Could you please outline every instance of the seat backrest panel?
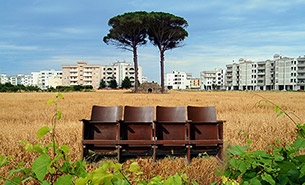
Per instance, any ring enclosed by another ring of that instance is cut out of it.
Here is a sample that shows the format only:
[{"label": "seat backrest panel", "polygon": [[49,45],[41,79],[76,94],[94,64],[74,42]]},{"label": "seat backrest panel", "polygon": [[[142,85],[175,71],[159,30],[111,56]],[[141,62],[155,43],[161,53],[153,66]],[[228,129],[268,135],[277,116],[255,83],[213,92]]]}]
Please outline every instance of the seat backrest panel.
[{"label": "seat backrest panel", "polygon": [[115,122],[122,119],[122,106],[106,107],[102,106],[98,106],[94,105],[92,108],[91,121],[96,121],[111,122]]},{"label": "seat backrest panel", "polygon": [[195,123],[197,122],[197,123],[201,122],[202,123],[206,122],[209,123],[213,123],[217,122],[216,113],[216,108],[214,106],[206,107],[197,107],[189,106],[187,107],[188,111],[188,120],[190,120]]},{"label": "seat backrest panel", "polygon": [[186,120],[186,111],[185,107],[167,107],[157,106],[156,109],[156,114],[157,112],[156,118],[157,122],[185,122]]}]

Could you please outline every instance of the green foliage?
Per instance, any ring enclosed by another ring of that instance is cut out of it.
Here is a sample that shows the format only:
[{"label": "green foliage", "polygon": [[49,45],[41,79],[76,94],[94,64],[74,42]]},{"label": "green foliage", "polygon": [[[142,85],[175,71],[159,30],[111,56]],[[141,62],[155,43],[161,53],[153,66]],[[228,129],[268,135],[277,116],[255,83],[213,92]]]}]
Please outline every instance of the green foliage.
[{"label": "green foliage", "polygon": [[116,81],[114,77],[113,76],[109,84],[109,87],[113,89],[118,87],[117,81]]},{"label": "green foliage", "polygon": [[102,78],[100,84],[99,88],[106,88],[106,83]]},{"label": "green foliage", "polygon": [[131,86],[131,82],[130,79],[126,76],[122,82],[122,88],[131,88],[132,84]]},{"label": "green foliage", "polygon": [[[227,162],[225,166],[225,170],[220,174],[228,178],[236,180],[240,179],[242,180],[240,184],[245,185],[265,185],[269,184],[273,185],[277,184],[284,185],[293,184],[291,185],[301,184],[305,185],[305,155],[301,155],[299,154],[305,150],[304,124],[296,122],[287,112],[277,105],[268,100],[265,99],[258,102],[258,107],[262,101],[264,103],[274,105],[274,110],[277,114],[277,117],[281,115],[286,115],[297,127],[296,133],[297,137],[293,143],[282,146],[278,139],[275,138],[277,144],[265,147],[272,152],[267,152],[263,150],[252,150],[251,145],[254,142],[247,138],[247,145],[241,146],[239,145],[229,146],[227,150]],[[247,136],[246,132],[240,131],[239,134]]]},{"label": "green foliage", "polygon": [[15,86],[10,83],[6,83],[4,84],[0,84],[0,92],[31,92],[35,91],[37,92],[41,90],[41,89],[35,86],[31,86],[17,85]]},{"label": "green foliage", "polygon": [[90,85],[74,85],[72,86],[57,86],[56,89],[49,89],[46,91],[51,92],[67,92],[76,91],[80,91],[85,92],[90,91],[94,88]]}]

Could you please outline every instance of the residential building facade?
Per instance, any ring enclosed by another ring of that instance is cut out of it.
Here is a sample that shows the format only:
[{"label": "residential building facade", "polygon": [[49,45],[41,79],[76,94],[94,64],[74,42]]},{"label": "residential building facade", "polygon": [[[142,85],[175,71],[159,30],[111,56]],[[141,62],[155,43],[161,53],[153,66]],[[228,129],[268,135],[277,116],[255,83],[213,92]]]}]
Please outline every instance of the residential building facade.
[{"label": "residential building facade", "polygon": [[[112,78],[114,78],[117,82],[118,86],[120,87],[125,77],[128,77],[130,79],[132,87],[133,86],[135,85],[135,67],[131,63],[123,62],[118,62],[108,65],[102,65],[101,68],[101,75],[102,79],[106,82],[106,85],[110,85],[109,84]],[[142,80],[142,67],[140,66],[138,66],[138,81],[143,83]]]},{"label": "residential building facade", "polygon": [[305,56],[297,58],[284,57],[275,53],[273,60],[260,61],[258,62],[253,62],[248,60],[240,59],[238,64],[234,63],[232,64],[226,65],[225,82],[225,86],[227,90],[300,90],[298,89],[304,90],[305,80]]},{"label": "residential building facade", "polygon": [[219,90],[224,88],[224,70],[221,68],[216,68],[215,70],[209,71],[202,71],[200,74],[200,79],[201,83],[200,85],[200,89],[205,90]]},{"label": "residential building facade", "polygon": [[181,90],[185,89],[189,89],[190,87],[190,78],[189,80],[190,74],[186,75],[188,74],[184,72],[181,72],[173,70],[171,73],[165,73],[164,78],[165,89],[166,87],[168,90],[173,89]]},{"label": "residential building facade", "polygon": [[[133,87],[135,83],[135,70],[134,66],[130,63],[122,62],[118,62],[108,65],[90,65],[86,62],[77,62],[77,65],[63,65],[62,68],[63,71],[62,82],[64,86],[79,85],[92,85],[95,89],[99,88],[102,79],[105,81],[107,86],[108,86],[112,78],[116,80],[119,87],[120,87],[125,77],[128,77],[130,80]],[[142,82],[142,67],[138,65],[138,78],[139,82]]]},{"label": "residential building facade", "polygon": [[63,86],[80,85],[90,85],[94,88],[99,88],[100,83],[101,79],[101,66],[99,65],[88,65],[87,62],[77,62],[77,65],[62,65],[62,84]]},{"label": "residential building facade", "polygon": [[9,83],[9,77],[5,74],[0,74],[0,83],[2,84]]}]

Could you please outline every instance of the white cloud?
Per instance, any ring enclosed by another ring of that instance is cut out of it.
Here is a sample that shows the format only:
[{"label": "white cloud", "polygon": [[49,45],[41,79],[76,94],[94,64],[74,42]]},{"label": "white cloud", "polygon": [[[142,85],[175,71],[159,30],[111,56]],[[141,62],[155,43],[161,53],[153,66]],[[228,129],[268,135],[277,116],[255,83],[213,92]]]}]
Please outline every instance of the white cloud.
[{"label": "white cloud", "polygon": [[0,49],[7,50],[22,50],[27,51],[36,50],[39,48],[35,46],[21,46],[6,44],[0,44]]}]

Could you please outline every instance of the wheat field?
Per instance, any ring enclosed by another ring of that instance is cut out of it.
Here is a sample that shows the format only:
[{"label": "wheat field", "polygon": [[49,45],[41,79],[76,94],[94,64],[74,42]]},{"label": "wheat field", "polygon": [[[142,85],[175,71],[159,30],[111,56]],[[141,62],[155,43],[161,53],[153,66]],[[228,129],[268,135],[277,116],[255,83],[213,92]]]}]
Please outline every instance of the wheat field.
[{"label": "wheat field", "polygon": [[[67,144],[70,148],[70,152],[73,156],[72,161],[81,157],[81,136],[82,123],[77,120],[90,118],[91,108],[94,105],[109,106],[127,105],[134,106],[186,106],[190,105],[197,106],[216,106],[218,120],[226,120],[224,127],[224,137],[225,147],[234,144],[245,144],[246,136],[237,134],[241,129],[246,133],[248,138],[254,141],[252,145],[253,149],[263,149],[267,146],[275,143],[275,137],[279,139],[282,144],[288,143],[294,140],[295,125],[288,118],[283,115],[277,117],[272,105],[263,103],[262,102],[258,108],[257,104],[263,97],[270,100],[281,107],[288,112],[296,121],[304,123],[305,117],[304,104],[305,106],[305,93],[299,92],[214,92],[205,91],[203,92],[195,91],[171,91],[167,94],[134,94],[127,90],[103,90],[95,92],[82,92],[64,93],[64,99],[59,99],[59,109],[63,111],[62,119],[58,122],[56,127],[57,139],[60,144]],[[46,125],[50,126],[51,117],[54,112],[54,105],[46,105],[47,99],[54,99],[55,93],[0,93],[0,151],[1,155],[10,155],[14,156],[16,162],[26,161],[29,165],[35,158],[32,153],[26,153],[23,147],[18,141],[28,141],[34,144],[38,142],[36,134],[37,130]],[[136,159],[143,168],[145,176],[149,178],[159,174],[165,177],[185,169],[185,172],[191,179],[196,180],[202,184],[208,184],[218,179],[214,172],[215,168],[221,166],[214,157],[208,159],[200,158],[193,159],[192,164],[188,167],[184,158],[175,159],[167,158],[159,161],[153,165],[151,159]],[[44,143],[51,142],[47,136],[41,139]],[[2,168],[0,174],[7,174],[8,169]],[[94,169],[94,164],[89,166]]]}]

